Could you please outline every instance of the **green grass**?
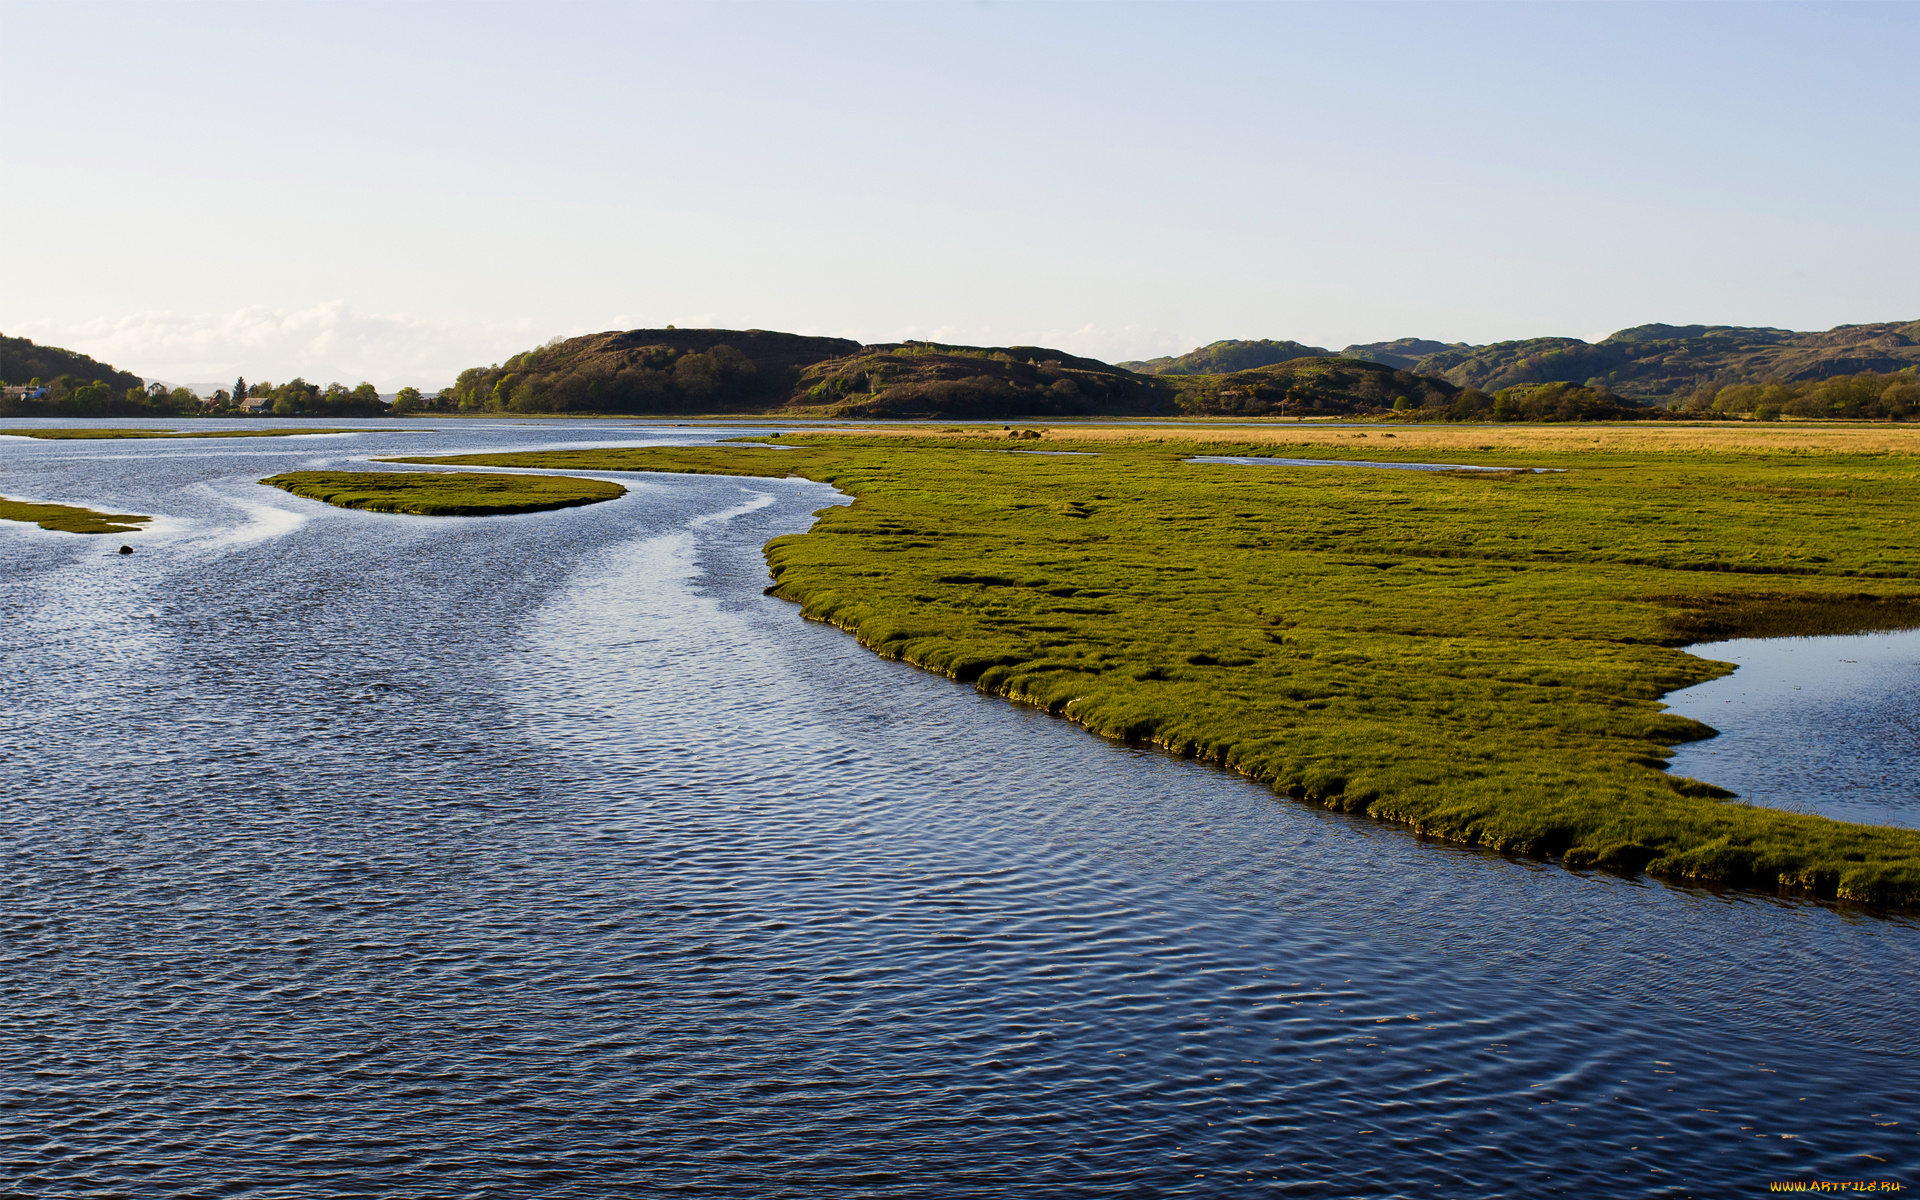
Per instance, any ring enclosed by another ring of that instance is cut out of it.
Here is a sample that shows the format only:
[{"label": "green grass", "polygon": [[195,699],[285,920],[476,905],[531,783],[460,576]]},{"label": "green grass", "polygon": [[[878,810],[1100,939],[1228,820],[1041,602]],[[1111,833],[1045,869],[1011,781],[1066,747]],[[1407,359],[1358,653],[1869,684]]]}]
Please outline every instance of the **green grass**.
[{"label": "green grass", "polygon": [[1102,734],[1220,764],[1304,801],[1403,823],[1425,835],[1595,867],[1900,905],[1920,904],[1920,831],[1860,825],[1729,802],[1724,790],[1663,771],[1671,747],[1712,731],[1664,711],[1658,697],[1732,669],[1677,648],[1695,638],[1920,626],[1920,462],[1908,453],[1714,449],[1694,433],[1664,449],[1653,431],[1618,447],[1543,432],[1534,445],[1445,450],[1442,462],[1573,468],[1564,474],[1455,474],[1181,463],[1185,452],[1434,462],[1436,450],[1401,438],[1348,444],[1154,440],[1053,429],[1048,446],[1098,451],[1093,458],[1011,456],[980,436],[784,436],[792,452],[726,447],[563,451],[403,460],[557,468],[802,476],[832,483],[858,502],[824,511],[813,530],[766,546],[776,592],[879,652],[1063,716]]},{"label": "green grass", "polygon": [[12,500],[0,496],[0,520],[35,523],[42,529],[81,534],[140,532],[139,524],[150,521],[152,517],[143,515],[103,513],[73,506]]},{"label": "green grass", "polygon": [[323,434],[368,432],[362,429],[324,428],[279,428],[256,430],[232,430],[183,432],[125,428],[101,428],[63,427],[43,429],[0,429],[0,436],[15,436],[56,440],[177,438],[271,437]]},{"label": "green grass", "polygon": [[625,494],[626,488],[611,482],[555,476],[488,474],[473,472],[448,473],[307,471],[282,474],[259,481],[300,496],[346,508],[432,516],[475,516],[519,514],[573,507],[614,499]]}]

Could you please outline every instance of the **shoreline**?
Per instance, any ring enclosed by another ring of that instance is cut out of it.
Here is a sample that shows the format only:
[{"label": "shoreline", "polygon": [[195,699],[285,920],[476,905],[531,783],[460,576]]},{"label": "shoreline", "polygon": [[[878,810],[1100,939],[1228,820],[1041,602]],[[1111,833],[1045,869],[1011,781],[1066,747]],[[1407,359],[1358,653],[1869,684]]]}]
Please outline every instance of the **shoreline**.
[{"label": "shoreline", "polygon": [[[1103,736],[1221,765],[1293,798],[1405,825],[1423,836],[1625,873],[1906,908],[1920,902],[1920,835],[1733,803],[1725,790],[1665,771],[1673,746],[1712,735],[1709,727],[1667,713],[1660,696],[1731,670],[1677,647],[1742,631],[1819,632],[1920,625],[1916,569],[1863,571],[1903,536],[1861,535],[1809,563],[1793,559],[1838,495],[1854,497],[1858,517],[1904,512],[1920,485],[1869,451],[1844,464],[1859,490],[1786,486],[1836,469],[1823,455],[1751,463],[1739,451],[1629,460],[1621,451],[1542,448],[1480,465],[1582,466],[1552,477],[1353,470],[1180,474],[1173,469],[1192,446],[1099,444],[1096,458],[977,456],[980,440],[818,434],[769,463],[754,445],[530,453],[396,459],[472,465],[801,476],[836,486],[857,503],[825,512],[810,532],[769,542],[770,590],[876,652],[1069,719]],[[1665,541],[1671,488],[1691,496],[1691,549],[1649,554]],[[1752,541],[1755,524],[1775,530],[1768,561],[1698,560],[1718,543]]]}]

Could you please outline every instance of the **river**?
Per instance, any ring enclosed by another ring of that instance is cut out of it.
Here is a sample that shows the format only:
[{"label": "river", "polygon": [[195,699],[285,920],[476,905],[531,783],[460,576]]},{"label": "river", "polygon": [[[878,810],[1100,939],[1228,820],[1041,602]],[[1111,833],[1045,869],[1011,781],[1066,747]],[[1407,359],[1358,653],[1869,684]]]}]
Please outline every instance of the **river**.
[{"label": "river", "polygon": [[431,519],[338,510],[257,485],[281,470],[351,468],[367,455],[708,441],[711,430],[561,422],[415,422],[299,439],[56,442],[0,438],[0,494],[163,516],[150,533],[86,538],[0,522],[0,813],[4,813],[0,1174],[19,1195],[574,1197],[671,1193],[753,1196],[1735,1196],[1783,1179],[1908,1179],[1920,1144],[1914,997],[1920,923],[1818,904],[1627,879],[1424,841],[1403,829],[1300,805],[1210,767],[1116,744],[872,654],[766,595],[761,545],[845,498],[809,481],[628,474],[622,500],[526,517]]}]

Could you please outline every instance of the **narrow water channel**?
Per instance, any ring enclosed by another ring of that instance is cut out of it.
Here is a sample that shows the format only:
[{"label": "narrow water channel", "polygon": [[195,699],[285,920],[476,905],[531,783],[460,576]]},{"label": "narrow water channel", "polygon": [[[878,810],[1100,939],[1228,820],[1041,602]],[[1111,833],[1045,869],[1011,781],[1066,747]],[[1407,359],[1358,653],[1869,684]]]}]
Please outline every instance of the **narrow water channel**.
[{"label": "narrow water channel", "polygon": [[454,521],[342,511],[257,486],[260,477],[400,452],[704,440],[701,430],[450,422],[295,441],[0,442],[0,493],[165,515],[128,557],[95,540],[0,524],[1,1074],[0,1171],[19,1194],[576,1197],[677,1192],[748,1196],[1739,1196],[1784,1178],[1907,1178],[1920,1143],[1915,1027],[1920,925],[1806,903],[1671,887],[1422,842],[1404,830],[1303,806],[1201,765],[1125,748],[893,662],[767,596],[760,546],[845,498],[801,480],[629,475],[623,500],[547,514]]}]

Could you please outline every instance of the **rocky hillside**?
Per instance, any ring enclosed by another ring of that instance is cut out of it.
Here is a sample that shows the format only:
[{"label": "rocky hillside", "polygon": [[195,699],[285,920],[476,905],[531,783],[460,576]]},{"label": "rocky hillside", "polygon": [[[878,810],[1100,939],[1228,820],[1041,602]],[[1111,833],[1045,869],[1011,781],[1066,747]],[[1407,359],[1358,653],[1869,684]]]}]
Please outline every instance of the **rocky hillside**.
[{"label": "rocky hillside", "polygon": [[1768,328],[1652,324],[1626,329],[1596,343],[1561,337],[1525,339],[1483,346],[1453,345],[1431,350],[1408,363],[1411,352],[1436,344],[1412,339],[1349,348],[1349,353],[1490,392],[1515,386],[1563,381],[1597,386],[1604,383],[1620,395],[1659,402],[1737,384],[1792,383],[1874,372],[1887,374],[1920,363],[1920,322],[1892,322],[1841,327],[1822,332],[1799,332]]}]

